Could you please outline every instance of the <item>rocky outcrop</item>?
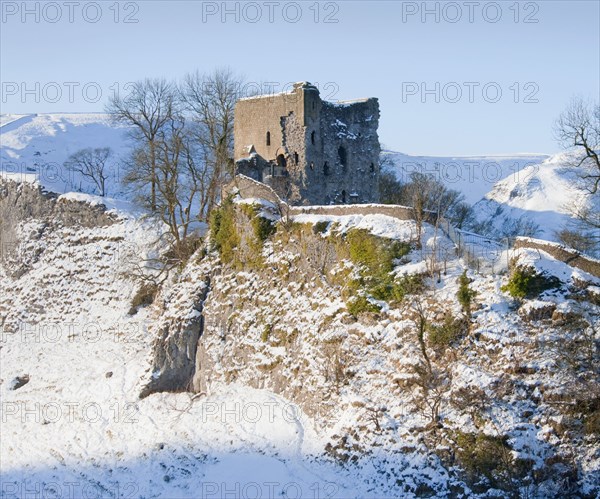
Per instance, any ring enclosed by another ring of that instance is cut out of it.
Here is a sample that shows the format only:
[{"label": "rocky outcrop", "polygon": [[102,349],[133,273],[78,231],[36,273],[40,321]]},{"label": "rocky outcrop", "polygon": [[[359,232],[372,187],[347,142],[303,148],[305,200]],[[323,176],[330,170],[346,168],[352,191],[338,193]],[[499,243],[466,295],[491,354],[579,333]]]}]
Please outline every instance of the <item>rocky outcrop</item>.
[{"label": "rocky outcrop", "polygon": [[19,236],[19,228],[23,223],[33,220],[37,222],[35,233],[28,234],[27,240],[39,238],[47,229],[59,226],[98,227],[112,225],[118,221],[117,216],[107,212],[104,205],[93,205],[88,203],[60,198],[58,194],[45,191],[39,184],[28,182],[17,182],[0,178],[0,261],[9,275],[17,276],[23,274],[26,270],[25,262],[19,256],[21,246],[28,241]]},{"label": "rocky outcrop", "polygon": [[197,345],[204,329],[203,307],[210,289],[210,275],[201,278],[197,277],[199,269],[193,265],[187,268],[186,275],[180,282],[176,283],[158,305],[160,317],[157,322],[152,354],[152,372],[149,380],[145,385],[140,394],[141,399],[153,393],[160,392],[175,392],[191,390],[192,382],[195,370]]}]

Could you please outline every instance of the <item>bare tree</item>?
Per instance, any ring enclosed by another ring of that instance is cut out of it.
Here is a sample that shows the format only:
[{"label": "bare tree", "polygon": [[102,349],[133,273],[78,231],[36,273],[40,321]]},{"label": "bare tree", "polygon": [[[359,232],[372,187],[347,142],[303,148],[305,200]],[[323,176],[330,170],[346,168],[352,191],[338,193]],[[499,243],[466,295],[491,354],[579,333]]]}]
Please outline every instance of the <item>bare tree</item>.
[{"label": "bare tree", "polygon": [[585,102],[582,98],[577,97],[572,99],[569,105],[559,117],[555,125],[555,135],[558,141],[566,148],[576,148],[579,155],[572,165],[577,168],[581,168],[582,172],[581,176],[587,183],[586,187],[592,194],[596,194],[600,186],[600,160],[599,156],[600,146],[600,105]]},{"label": "bare tree", "polygon": [[596,255],[600,244],[600,201],[598,197],[600,186],[600,105],[584,101],[582,98],[577,97],[572,99],[569,105],[558,119],[555,125],[555,135],[559,142],[566,148],[575,148],[575,158],[567,163],[567,167],[577,170],[583,182],[580,188],[592,196],[573,201],[566,207],[573,219],[568,225],[556,233],[561,242],[582,251]]},{"label": "bare tree", "polygon": [[111,149],[107,147],[105,148],[86,148],[78,151],[70,156],[64,163],[65,168],[78,173],[92,181],[96,186],[100,196],[104,197],[106,194],[106,181],[108,177],[107,171],[107,160],[111,157],[112,153]]},{"label": "bare tree", "polygon": [[182,100],[193,124],[192,130],[205,166],[202,179],[204,183],[204,195],[201,200],[200,207],[200,217],[206,219],[213,206],[219,201],[221,186],[233,176],[233,129],[235,104],[239,97],[243,81],[228,69],[218,69],[209,74],[193,73],[186,76],[180,90]]},{"label": "bare tree", "polygon": [[[150,186],[150,207],[151,211],[156,211],[156,142],[158,134],[171,118],[176,104],[176,94],[174,85],[163,79],[147,79],[133,83],[130,91],[124,96],[118,94],[111,97],[106,109],[115,122],[132,126],[132,134],[138,143],[144,143],[135,152],[134,162],[139,166],[142,159],[148,163],[141,170],[145,175],[145,183]],[[141,147],[145,152],[144,156],[139,154]]]},{"label": "bare tree", "polygon": [[561,229],[555,233],[560,242],[579,251],[597,256],[600,245],[600,200],[596,195],[591,199],[587,200],[575,200],[566,207],[573,219]]}]

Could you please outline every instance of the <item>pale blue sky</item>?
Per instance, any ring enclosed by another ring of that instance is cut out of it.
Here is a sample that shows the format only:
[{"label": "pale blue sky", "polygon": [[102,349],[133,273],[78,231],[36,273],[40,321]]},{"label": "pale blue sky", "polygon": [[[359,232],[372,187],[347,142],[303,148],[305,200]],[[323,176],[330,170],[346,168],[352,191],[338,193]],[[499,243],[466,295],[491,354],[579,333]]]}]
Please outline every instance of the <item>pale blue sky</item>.
[{"label": "pale blue sky", "polygon": [[[179,1],[97,2],[28,2],[29,13],[23,17],[22,2],[2,1],[1,47],[2,113],[65,112],[102,111],[108,94],[126,83],[147,76],[182,77],[186,72],[228,65],[252,82],[278,82],[280,86],[303,79],[320,84],[324,98],[347,99],[370,96],[379,97],[381,110],[380,139],[388,148],[412,154],[453,155],[528,152],[553,152],[559,149],[552,137],[552,122],[574,93],[598,100],[600,89],[600,10],[598,1],[485,2],[382,2],[378,1],[298,2],[225,2],[231,13],[222,18],[222,2]],[[433,11],[422,19],[422,5]],[[102,91],[102,98],[94,103],[97,88]],[[138,23],[125,23],[126,16]],[[503,92],[496,103],[496,91]]]}]

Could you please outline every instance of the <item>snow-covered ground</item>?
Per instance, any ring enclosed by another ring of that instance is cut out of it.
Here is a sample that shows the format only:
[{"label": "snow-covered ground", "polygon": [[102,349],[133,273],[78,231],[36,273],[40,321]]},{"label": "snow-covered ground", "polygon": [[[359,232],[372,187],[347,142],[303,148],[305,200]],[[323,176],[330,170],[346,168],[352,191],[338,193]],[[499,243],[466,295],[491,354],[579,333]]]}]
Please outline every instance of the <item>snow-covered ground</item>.
[{"label": "snow-covered ground", "polygon": [[[2,436],[0,440],[0,498],[29,497],[147,497],[183,498],[214,497],[255,497],[257,489],[261,497],[366,497],[359,480],[328,462],[316,460],[320,442],[307,416],[294,404],[268,391],[233,385],[213,388],[213,392],[199,399],[189,394],[156,394],[139,401],[142,380],[148,375],[154,317],[145,308],[130,316],[130,302],[137,285],[130,275],[134,264],[150,254],[158,232],[151,222],[128,217],[109,227],[84,229],[64,227],[46,231],[43,240],[27,242],[23,252],[40,253],[24,276],[12,280],[0,269],[1,366],[0,377],[0,401]],[[41,228],[33,220],[19,227],[19,234],[26,239]],[[19,379],[29,380],[19,388]]]}]

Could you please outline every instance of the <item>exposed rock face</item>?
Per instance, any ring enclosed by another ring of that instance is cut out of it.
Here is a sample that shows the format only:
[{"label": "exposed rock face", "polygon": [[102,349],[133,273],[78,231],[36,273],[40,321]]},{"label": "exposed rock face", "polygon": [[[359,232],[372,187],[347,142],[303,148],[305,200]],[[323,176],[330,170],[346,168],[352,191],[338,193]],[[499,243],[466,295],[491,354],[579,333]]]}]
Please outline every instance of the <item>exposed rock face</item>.
[{"label": "exposed rock face", "polygon": [[0,260],[9,275],[22,275],[26,270],[28,264],[27,259],[23,258],[23,252],[22,245],[27,242],[18,238],[18,228],[25,222],[29,220],[36,220],[35,230],[28,234],[27,239],[39,239],[45,231],[52,227],[62,226],[97,227],[112,225],[117,221],[117,217],[108,213],[103,205],[92,205],[85,203],[60,199],[57,194],[44,191],[39,185],[31,183],[19,183],[0,179]]},{"label": "exposed rock face", "polygon": [[152,375],[150,381],[145,385],[140,394],[141,399],[153,393],[165,391],[172,392],[190,390],[195,370],[198,341],[203,332],[204,326],[203,306],[210,289],[210,279],[208,275],[201,277],[204,270],[194,265],[189,265],[184,278],[168,291],[166,296],[162,297],[162,304],[159,308],[160,317],[157,322],[152,355]]}]

